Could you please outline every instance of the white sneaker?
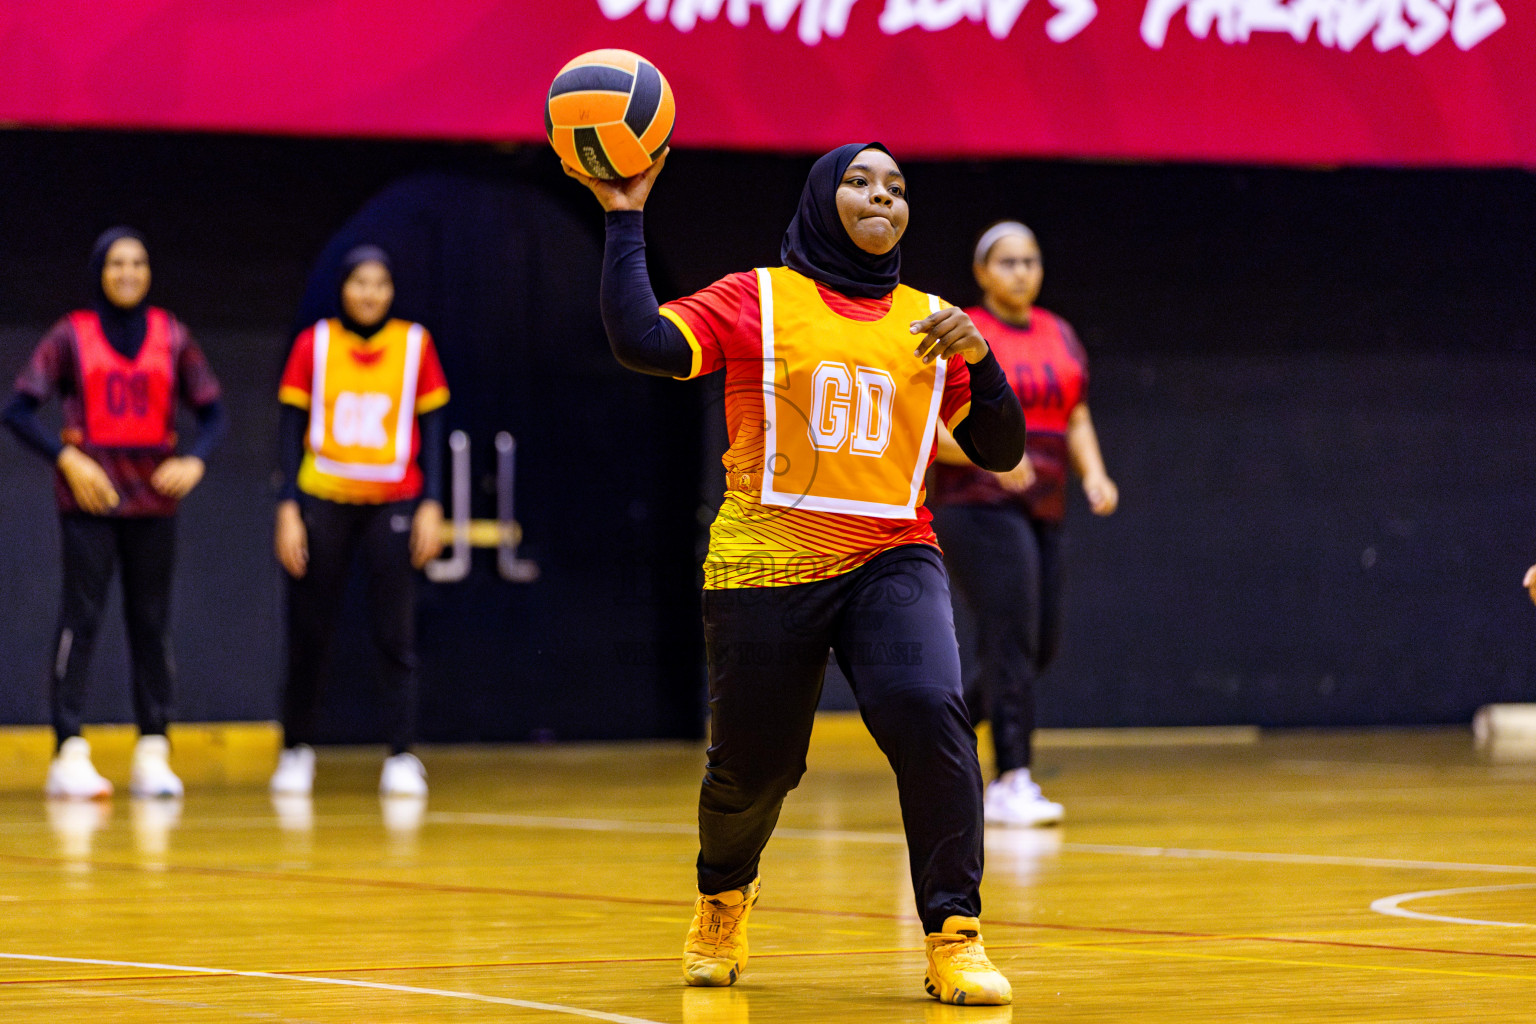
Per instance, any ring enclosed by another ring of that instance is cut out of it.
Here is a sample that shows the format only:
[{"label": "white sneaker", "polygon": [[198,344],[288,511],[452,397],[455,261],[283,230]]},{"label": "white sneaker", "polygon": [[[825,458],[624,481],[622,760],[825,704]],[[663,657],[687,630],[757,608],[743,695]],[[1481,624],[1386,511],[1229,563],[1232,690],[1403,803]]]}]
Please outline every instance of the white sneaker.
[{"label": "white sneaker", "polygon": [[112,784],[98,773],[91,761],[88,741],[76,735],[64,741],[50,766],[45,786],[45,795],[50,798],[92,800],[109,798],[114,790]]},{"label": "white sneaker", "polygon": [[130,785],[130,792],[134,797],[153,798],[181,798],[184,793],[183,783],[173,772],[168,763],[169,745],[165,735],[143,735],[137,742],[133,756]]},{"label": "white sneaker", "polygon": [[271,793],[306,796],[311,794],[313,787],[315,756],[313,749],[304,743],[281,751],[278,764],[270,780],[269,788]]},{"label": "white sneaker", "polygon": [[381,796],[424,797],[427,793],[426,773],[424,766],[414,754],[405,752],[393,755],[385,760],[380,780],[379,788]]},{"label": "white sneaker", "polygon": [[1019,827],[1030,827],[1059,824],[1065,814],[1062,805],[1045,799],[1036,783],[1032,780],[1029,769],[1021,768],[1007,772],[986,787],[984,802],[984,820],[986,824]]}]

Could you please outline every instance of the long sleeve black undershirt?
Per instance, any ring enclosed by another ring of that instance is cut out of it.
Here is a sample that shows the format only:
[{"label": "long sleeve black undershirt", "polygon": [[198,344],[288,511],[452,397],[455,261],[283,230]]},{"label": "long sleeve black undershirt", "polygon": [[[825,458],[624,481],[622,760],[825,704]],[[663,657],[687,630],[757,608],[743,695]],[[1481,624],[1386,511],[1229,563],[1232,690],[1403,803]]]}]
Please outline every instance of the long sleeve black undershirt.
[{"label": "long sleeve black undershirt", "polygon": [[198,429],[197,435],[185,454],[194,456],[206,462],[217,444],[222,440],[228,428],[228,418],[221,401],[215,401],[193,410]]},{"label": "long sleeve black undershirt", "polygon": [[418,417],[420,433],[420,447],[418,458],[423,477],[422,499],[443,504],[444,486],[444,453],[447,418],[445,409],[440,408]]},{"label": "long sleeve black undershirt", "polygon": [[62,442],[46,430],[36,415],[41,403],[33,396],[23,393],[16,393],[0,415],[0,419],[21,443],[51,461],[55,463],[64,446]]},{"label": "long sleeve black undershirt", "polygon": [[1005,472],[1017,467],[1024,455],[1026,434],[1024,415],[1020,403],[990,347],[983,359],[970,365],[971,404],[968,415],[953,428],[953,436],[967,457],[980,468],[994,472]]},{"label": "long sleeve black undershirt", "polygon": [[[279,501],[298,500],[297,479],[305,448],[305,437],[309,422],[309,412],[291,405],[283,404],[280,411],[278,434],[279,442]],[[446,424],[445,410],[440,408],[417,417],[421,434],[418,458],[423,478],[422,499],[443,503],[443,453]]]},{"label": "long sleeve black undershirt", "polygon": [[626,368],[653,375],[675,377],[688,376],[692,363],[692,352],[684,336],[677,326],[659,314],[659,307],[648,275],[643,227],[643,214],[639,211],[612,211],[607,213],[604,265],[600,293],[601,313],[613,355]]},{"label": "long sleeve black undershirt", "polygon": [[308,411],[286,404],[281,404],[278,429],[279,502],[298,499],[297,479],[303,456],[309,416]]},{"label": "long sleeve black undershirt", "polygon": [[[42,404],[32,395],[18,392],[0,415],[0,419],[24,445],[54,463],[65,445],[46,430],[36,415]],[[197,457],[205,462],[227,431],[228,417],[220,400],[193,409],[198,428],[197,436],[184,454]]]},{"label": "long sleeve black undershirt", "polygon": [[[692,352],[682,332],[672,322],[661,316],[646,265],[642,212],[638,211],[609,211],[606,216],[605,254],[600,297],[601,312],[611,350],[622,366],[646,374],[674,377],[687,376],[692,364]],[[1025,428],[1022,409],[994,355],[990,352],[971,367],[971,405],[967,417],[954,427],[954,438],[970,460],[984,469],[1001,472],[1013,469],[1024,456]]]}]

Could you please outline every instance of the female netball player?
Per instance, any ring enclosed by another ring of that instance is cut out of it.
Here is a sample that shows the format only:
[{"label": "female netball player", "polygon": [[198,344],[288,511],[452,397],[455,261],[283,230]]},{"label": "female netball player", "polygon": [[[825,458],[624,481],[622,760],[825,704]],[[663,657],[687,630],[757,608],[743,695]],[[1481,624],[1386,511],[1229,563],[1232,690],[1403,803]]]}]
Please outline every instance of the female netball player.
[{"label": "female netball player", "polygon": [[[88,742],[80,735],[94,642],[115,567],[121,566],[124,612],[132,664],[133,703],[140,734],[133,757],[129,791],[137,797],[181,797],[184,785],[169,767],[166,728],[172,714],[174,676],[169,633],[170,599],[175,553],[175,517],[179,502],[203,479],[206,458],[226,428],[218,382],[192,335],[170,312],[145,303],[152,276],[144,238],[131,228],[117,227],[100,235],[90,256],[91,307],[69,313],[48,332],[17,379],[3,419],[22,442],[55,463],[63,566],[63,597],[54,649],[50,707],[58,750],[48,772],[45,791],[49,797],[89,799],[109,797],[113,787],[92,765]],[[194,410],[199,433],[185,453],[176,454],[175,412],[178,400]],[[60,396],[63,415],[62,440],[50,437],[37,418],[37,410],[54,395]]]},{"label": "female netball player", "polygon": [[921,494],[936,427],[942,421],[977,464],[1001,469],[1015,466],[1023,451],[1023,418],[996,359],[966,313],[899,283],[900,248],[909,215],[905,177],[886,149],[874,143],[842,146],[815,161],[781,248],[784,265],[731,275],[693,295],[659,308],[647,275],[641,212],[664,159],[636,178],[607,183],[566,170],[589,187],[607,211],[602,311],[611,346],[620,363],[642,372],[686,378],[723,370],[730,446],[724,457],[728,488],[705,559],[704,625],[709,665],[711,740],[700,799],[699,897],[685,949],[684,976],[690,985],[730,985],[748,962],[747,918],[759,895],[759,861],[786,795],[801,778],[829,647],[852,684],[864,719],[896,772],[916,899],[927,936],[927,992],[946,1003],[995,1004],[1011,1002],[1010,984],[987,959],[980,936],[981,784],[974,737],[964,706],[945,573]]},{"label": "female netball player", "polygon": [[424,797],[427,791],[425,769],[410,749],[415,736],[418,691],[415,640],[415,574],[441,550],[443,407],[448,400],[448,389],[431,335],[420,325],[388,316],[395,295],[388,254],[374,245],[362,245],[345,254],[340,275],[340,317],[319,321],[299,334],[290,353],[280,387],[280,465],[283,483],[276,512],[275,552],[289,576],[288,669],[283,706],[284,748],[269,786],[275,794],[308,795],[314,777],[313,724],[321,680],[351,565],[360,548],[366,562],[372,638],[378,651],[391,753],[381,772],[380,791],[385,796]]},{"label": "female netball player", "polygon": [[1009,826],[1049,825],[1062,821],[1063,806],[1045,798],[1031,775],[1036,679],[1049,665],[1059,644],[1062,579],[1060,553],[1068,465],[1079,474],[1092,512],[1107,517],[1118,505],[1118,490],[1106,472],[1086,400],[1087,360],[1071,327],[1059,317],[1035,305],[1043,279],[1042,257],[1034,234],[1020,222],[1004,220],[985,230],[975,249],[972,271],[983,292],[983,305],[966,310],[989,341],[1025,411],[1029,429],[1026,458],[1003,473],[978,467],[952,438],[941,430],[933,483],[934,526],[943,548],[950,577],[972,612],[975,636],[962,635],[977,650],[977,718],[991,718],[998,777],[985,789],[984,812],[987,823]]}]

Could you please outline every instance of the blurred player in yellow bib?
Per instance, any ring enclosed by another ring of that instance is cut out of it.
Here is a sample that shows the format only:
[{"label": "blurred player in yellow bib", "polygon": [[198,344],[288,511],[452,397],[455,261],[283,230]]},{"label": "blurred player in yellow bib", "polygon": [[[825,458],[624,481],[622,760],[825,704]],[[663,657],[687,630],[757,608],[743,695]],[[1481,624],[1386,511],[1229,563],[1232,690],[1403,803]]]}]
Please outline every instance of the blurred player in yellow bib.
[{"label": "blurred player in yellow bib", "polygon": [[982,830],[980,769],[962,693],[947,581],[922,492],[941,421],[978,465],[1010,469],[1024,453],[1023,414],[985,340],[962,310],[899,283],[900,240],[909,219],[905,176],[885,148],[874,143],[843,146],[815,161],[780,252],[785,264],[732,275],[659,309],[646,270],[641,210],[664,159],[638,177],[608,183],[576,174],[608,211],[602,305],[609,342],[621,364],[642,372],[685,378],[725,371],[727,495],[712,529],[705,565],[704,624],[709,660],[711,740],[700,799],[699,897],[684,954],[684,978],[692,985],[732,985],[747,964],[747,918],[759,895],[759,862],[786,796],[802,776],[829,648],[853,686],[864,720],[896,771],[917,904],[928,936],[927,991],[945,1003],[1009,1003],[1011,986],[985,956],[979,931]]},{"label": "blurred player in yellow bib", "polygon": [[357,246],[343,259],[339,317],[321,320],[300,333],[289,356],[281,382],[280,458],[283,480],[276,517],[275,552],[289,576],[289,660],[283,707],[284,749],[270,785],[275,794],[309,794],[314,779],[313,724],[322,676],[352,560],[361,548],[369,575],[368,593],[373,640],[378,650],[391,752],[380,778],[380,792],[392,796],[425,796],[425,770],[409,748],[414,739],[417,704],[414,573],[441,550],[443,413],[449,392],[432,338],[422,325],[388,317],[395,290],[387,254],[375,246]]}]

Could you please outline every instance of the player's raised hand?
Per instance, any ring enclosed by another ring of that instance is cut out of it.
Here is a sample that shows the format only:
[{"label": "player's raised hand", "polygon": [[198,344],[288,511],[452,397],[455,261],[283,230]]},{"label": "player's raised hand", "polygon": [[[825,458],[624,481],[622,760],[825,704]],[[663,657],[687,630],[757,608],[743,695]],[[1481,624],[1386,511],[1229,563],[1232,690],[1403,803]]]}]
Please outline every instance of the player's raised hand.
[{"label": "player's raised hand", "polygon": [[86,512],[93,515],[103,515],[118,505],[120,498],[105,471],[96,461],[73,445],[66,445],[57,458],[56,463],[78,505]]},{"label": "player's raised hand", "polygon": [[1527,570],[1524,577],[1523,584],[1529,593],[1533,602],[1536,603],[1536,565],[1534,565]]},{"label": "player's raised hand", "polygon": [[947,307],[909,325],[910,333],[923,335],[914,352],[925,364],[955,355],[962,355],[968,363],[975,363],[984,358],[989,350],[988,344],[965,312],[955,307]]},{"label": "player's raised hand", "polygon": [[562,162],[562,168],[566,174],[589,188],[594,194],[605,211],[642,210],[655,179],[660,172],[670,151],[669,147],[644,171],[630,178],[609,180],[589,176]]}]

